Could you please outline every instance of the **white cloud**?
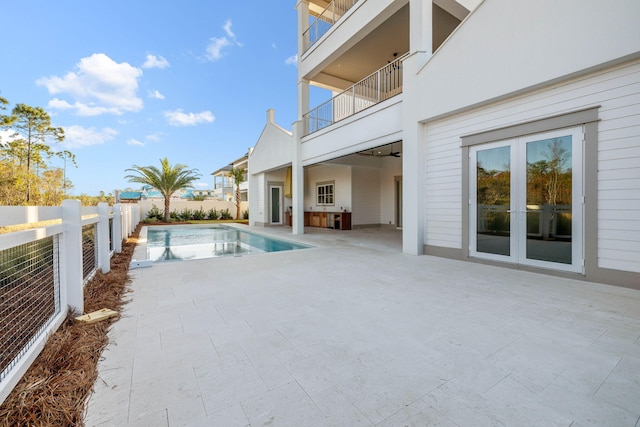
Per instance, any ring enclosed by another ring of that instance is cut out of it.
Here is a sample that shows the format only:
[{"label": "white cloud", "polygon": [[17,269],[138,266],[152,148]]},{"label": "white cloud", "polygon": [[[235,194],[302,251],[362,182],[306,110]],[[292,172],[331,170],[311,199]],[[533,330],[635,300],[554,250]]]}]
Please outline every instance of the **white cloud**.
[{"label": "white cloud", "polygon": [[152,90],[154,91],[149,90],[148,93],[148,97],[154,99],[165,99],[164,95],[157,90]]},{"label": "white cloud", "polygon": [[207,47],[205,57],[211,61],[216,61],[222,57],[222,49],[230,45],[230,41],[225,37],[219,38],[211,38],[210,41],[211,41]]},{"label": "white cloud", "polygon": [[63,143],[66,148],[75,148],[103,144],[118,135],[118,131],[112,128],[107,128],[97,129],[93,127],[87,128],[77,125],[64,127],[65,135],[65,139]]},{"label": "white cloud", "polygon": [[215,61],[220,59],[223,55],[223,49],[234,44],[242,48],[242,43],[238,42],[235,33],[231,30],[232,22],[229,18],[222,27],[226,34],[226,36],[219,37],[215,37],[211,38],[209,43],[206,49],[205,58],[211,61]]},{"label": "white cloud", "polygon": [[158,132],[159,133],[154,133],[146,135],[145,139],[152,142],[159,142],[161,139],[162,133]]},{"label": "white cloud", "polygon": [[140,141],[133,138],[130,139],[126,141],[128,145],[137,146],[144,146],[144,143]]},{"label": "white cloud", "polygon": [[164,57],[148,54],[147,53],[146,60],[142,66],[142,68],[158,68],[162,69],[170,66],[170,63]]},{"label": "white cloud", "polygon": [[226,33],[231,39],[235,40],[237,38],[236,37],[232,30],[231,31],[232,21],[229,19],[228,19],[223,26],[223,28]]},{"label": "white cloud", "polygon": [[204,123],[211,123],[216,119],[210,111],[205,111],[198,113],[185,113],[180,109],[176,110],[163,112],[165,117],[171,126],[181,127],[182,126],[193,126]]},{"label": "white cloud", "polygon": [[36,84],[46,87],[50,95],[67,95],[71,100],[60,99],[56,97],[49,102],[48,107],[55,109],[75,110],[76,114],[83,116],[93,116],[107,113],[116,115],[120,115],[126,112],[133,112],[140,111],[143,106],[142,100],[137,97],[138,80],[143,75],[142,70],[127,63],[117,63],[104,54],[94,54],[89,57],[82,58],[76,66],[76,70],[68,73],[62,77],[53,76],[37,79]]},{"label": "white cloud", "polygon": [[194,184],[195,187],[205,189],[203,188],[208,188],[209,186],[210,185],[205,182],[199,182]]},{"label": "white cloud", "polygon": [[9,142],[15,139],[14,134],[15,136],[15,132],[8,130],[0,130],[0,146],[5,146]]},{"label": "white cloud", "polygon": [[297,54],[289,57],[285,60],[285,64],[290,65],[297,65],[298,60],[298,56]]}]

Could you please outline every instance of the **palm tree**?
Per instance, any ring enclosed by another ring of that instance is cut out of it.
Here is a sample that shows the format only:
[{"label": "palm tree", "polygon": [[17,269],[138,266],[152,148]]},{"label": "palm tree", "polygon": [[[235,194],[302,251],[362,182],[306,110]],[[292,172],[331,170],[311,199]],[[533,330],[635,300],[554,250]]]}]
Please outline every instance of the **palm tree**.
[{"label": "palm tree", "polygon": [[245,181],[245,173],[247,171],[243,168],[232,168],[229,172],[229,174],[234,180],[236,187],[235,199],[235,203],[237,210],[236,215],[236,219],[240,219],[240,212],[241,210],[240,205],[241,201],[240,184]]},{"label": "palm tree", "polygon": [[191,186],[192,183],[201,177],[197,169],[185,169],[188,167],[182,164],[170,165],[166,157],[160,160],[161,170],[154,166],[147,166],[143,167],[135,165],[125,171],[135,172],[135,175],[130,175],[124,176],[131,182],[148,185],[153,187],[161,193],[164,199],[164,221],[169,222],[170,202],[170,198],[173,193],[177,191]]}]

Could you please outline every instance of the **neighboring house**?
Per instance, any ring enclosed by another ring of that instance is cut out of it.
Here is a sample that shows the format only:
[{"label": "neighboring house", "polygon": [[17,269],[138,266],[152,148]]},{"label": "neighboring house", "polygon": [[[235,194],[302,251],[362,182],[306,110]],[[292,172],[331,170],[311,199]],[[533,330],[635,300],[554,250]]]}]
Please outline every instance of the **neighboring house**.
[{"label": "neighboring house", "polygon": [[[119,198],[122,203],[134,203],[143,200],[163,201],[165,199],[159,191],[149,186],[145,186],[139,191],[123,191],[119,193]],[[188,189],[188,188],[177,191],[171,195],[171,200],[190,200],[194,198],[194,196],[203,196],[207,199],[213,199],[213,190],[204,190]]]},{"label": "neighboring house", "polygon": [[142,198],[142,192],[140,191],[122,191],[117,193],[117,198],[119,203],[135,203],[139,202]]},{"label": "neighboring house", "polygon": [[[347,210],[353,227],[388,226],[402,228],[403,252],[492,262],[640,288],[640,1],[603,2],[598,0],[378,0],[308,1],[298,1],[298,120],[293,126],[293,144],[288,161],[280,158],[276,170],[292,163],[293,233],[303,233],[305,225],[331,226],[327,217]],[[310,105],[310,85],[331,90],[334,96],[323,105]],[[270,187],[262,184],[254,198],[263,207]],[[255,146],[267,155],[269,147]],[[251,163],[260,163],[255,152]]]},{"label": "neighboring house", "polygon": [[275,123],[274,118],[274,112],[271,108],[267,113],[267,122],[259,138],[248,159],[250,174],[248,174],[248,180],[251,196],[249,200],[249,217],[250,225],[257,225],[261,226],[281,224],[290,225],[291,221],[292,192],[291,185],[291,168],[294,145],[292,134]]},{"label": "neighboring house", "polygon": [[236,168],[245,169],[245,181],[240,184],[241,197],[241,201],[248,201],[249,184],[248,181],[248,159],[250,154],[250,150],[248,153],[225,166],[211,173],[214,178],[214,182],[213,197],[218,200],[227,201],[235,201],[235,193],[236,189],[234,180],[230,174],[231,169]]}]

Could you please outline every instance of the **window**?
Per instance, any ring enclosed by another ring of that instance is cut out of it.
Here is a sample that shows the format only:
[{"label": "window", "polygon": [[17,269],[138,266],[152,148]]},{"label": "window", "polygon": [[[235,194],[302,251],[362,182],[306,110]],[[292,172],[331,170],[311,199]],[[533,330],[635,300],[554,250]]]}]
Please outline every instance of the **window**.
[{"label": "window", "polygon": [[316,185],[317,205],[334,205],[334,183],[332,182],[330,183],[321,183]]}]

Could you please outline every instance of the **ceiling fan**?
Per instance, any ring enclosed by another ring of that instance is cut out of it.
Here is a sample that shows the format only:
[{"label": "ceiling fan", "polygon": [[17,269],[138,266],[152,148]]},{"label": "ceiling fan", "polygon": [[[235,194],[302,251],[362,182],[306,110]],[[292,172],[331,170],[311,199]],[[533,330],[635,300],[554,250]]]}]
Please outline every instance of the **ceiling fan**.
[{"label": "ceiling fan", "polygon": [[398,158],[402,156],[400,151],[393,151],[393,144],[389,153],[382,153],[384,152],[378,150],[374,150],[359,152],[357,154],[376,157],[382,157],[387,156],[394,157]]}]

